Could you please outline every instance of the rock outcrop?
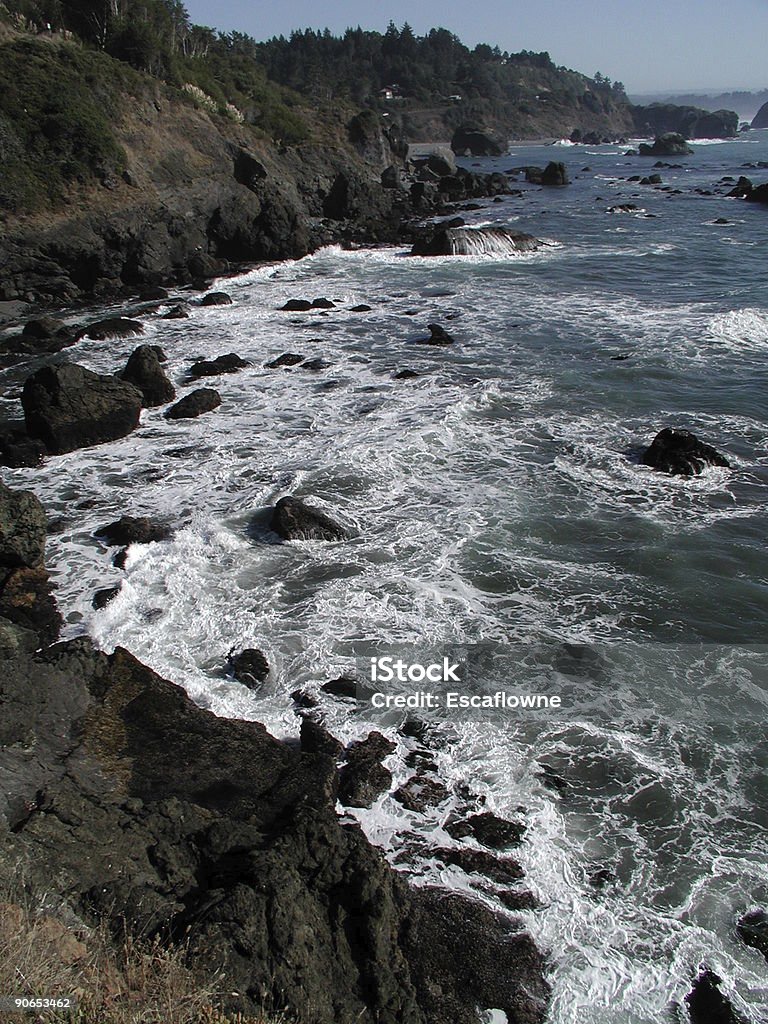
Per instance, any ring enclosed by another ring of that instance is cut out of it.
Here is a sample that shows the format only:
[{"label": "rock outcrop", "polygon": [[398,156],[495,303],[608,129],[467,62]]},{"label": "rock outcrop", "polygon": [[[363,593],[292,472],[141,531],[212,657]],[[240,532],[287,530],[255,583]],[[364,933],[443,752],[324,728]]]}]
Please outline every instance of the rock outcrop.
[{"label": "rock outcrop", "polygon": [[416,238],[410,255],[427,256],[458,255],[509,255],[537,250],[544,244],[533,236],[524,233],[499,228],[469,227],[446,228],[439,225]]},{"label": "rock outcrop", "polygon": [[643,454],[642,459],[643,464],[673,475],[691,476],[700,474],[706,466],[730,467],[727,458],[709,445],[703,442],[690,431],[665,428],[657,434],[652,443]]},{"label": "rock outcrop", "polygon": [[22,399],[26,428],[30,437],[41,441],[51,454],[60,454],[124,437],[137,427],[144,399],[141,391],[133,385],[116,377],[96,373],[76,364],[43,367],[27,379],[23,389]]},{"label": "rock outcrop", "polygon": [[694,152],[681,134],[669,132],[655,138],[653,144],[640,143],[638,153],[642,156],[677,156],[690,155]]},{"label": "rock outcrop", "polygon": [[764,129],[768,128],[768,101],[760,107],[750,125],[752,129]]},{"label": "rock outcrop", "polygon": [[345,539],[348,533],[342,526],[321,510],[293,496],[286,496],[278,501],[273,510],[270,524],[272,530],[285,540],[307,540],[336,541]]},{"label": "rock outcrop", "polygon": [[455,154],[478,156],[501,156],[506,152],[507,148],[503,139],[495,132],[473,124],[463,124],[456,129],[451,140],[451,148]]},{"label": "rock outcrop", "polygon": [[[336,815],[338,745],[318,727],[302,730],[303,748],[276,740],[257,722],[220,719],[193,704],[181,689],[161,678],[120,647],[107,656],[84,637],[35,652],[42,639],[36,628],[0,618],[0,877],[5,881],[23,860],[28,890],[91,925],[102,918],[122,937],[125,928],[159,942],[183,939],[193,968],[203,977],[226,978],[225,1009],[250,1016],[284,1009],[301,1024],[476,1024],[478,1007],[495,1007],[519,1024],[544,1024],[549,994],[540,954],[517,922],[465,897],[435,889],[411,889],[355,826]],[[0,488],[0,564],[3,572],[21,562],[41,569],[45,518],[34,497]],[[371,755],[390,748],[383,736]]]}]

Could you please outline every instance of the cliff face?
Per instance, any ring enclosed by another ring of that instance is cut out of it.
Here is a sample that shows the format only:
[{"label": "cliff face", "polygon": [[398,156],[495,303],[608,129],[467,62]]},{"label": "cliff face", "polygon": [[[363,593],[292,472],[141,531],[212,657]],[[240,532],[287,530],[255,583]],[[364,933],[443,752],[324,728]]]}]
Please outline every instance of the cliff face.
[{"label": "cliff face", "polygon": [[[63,173],[72,163],[61,145],[26,152],[26,163],[20,163],[18,139],[0,147],[0,168],[31,175],[48,162],[61,171],[53,181],[41,178],[38,190],[49,184],[54,196],[23,196],[23,202],[7,200],[0,246],[0,300],[64,304],[171,281],[184,284],[226,271],[230,263],[294,257],[357,230],[375,237],[390,216],[396,197],[380,187],[381,170],[399,161],[376,122],[353,131],[346,123],[319,126],[309,141],[283,151],[256,129],[195,106],[182,95],[145,76],[132,73],[128,83],[111,73],[120,63],[98,54],[91,71],[112,117],[106,144],[72,176]],[[66,77],[67,64],[81,54],[75,44],[29,44],[31,56],[42,53],[49,75]],[[61,112],[52,130],[78,138],[93,120],[92,110],[79,108]]]}]

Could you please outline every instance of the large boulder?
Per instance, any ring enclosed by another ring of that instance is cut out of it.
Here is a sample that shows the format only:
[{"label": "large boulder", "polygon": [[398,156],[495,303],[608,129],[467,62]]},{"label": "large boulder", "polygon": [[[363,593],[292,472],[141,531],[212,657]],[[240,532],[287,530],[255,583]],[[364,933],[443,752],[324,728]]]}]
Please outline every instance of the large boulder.
[{"label": "large boulder", "polygon": [[545,168],[541,176],[541,184],[545,186],[564,186],[569,184],[569,178],[565,164],[561,162],[550,161]]},{"label": "large boulder", "polygon": [[208,388],[200,388],[186,395],[166,411],[165,416],[169,420],[195,418],[203,414],[214,410],[221,405],[221,396],[216,390]]},{"label": "large boulder", "polygon": [[47,525],[46,515],[39,501],[34,494],[28,491],[13,490],[0,482],[0,576],[9,570],[22,567],[38,567],[43,566]]},{"label": "large boulder", "polygon": [[47,520],[41,504],[31,492],[13,490],[0,483],[0,617],[38,635],[40,643],[51,643],[57,638],[61,624],[61,618],[52,594],[53,589],[44,565]]},{"label": "large boulder", "polygon": [[709,445],[699,440],[697,436],[690,431],[665,428],[657,434],[652,443],[643,454],[642,459],[643,464],[670,474],[688,476],[699,475],[706,466],[730,467],[727,458]]},{"label": "large boulder", "polygon": [[768,102],[765,102],[760,108],[751,122],[751,129],[764,129],[768,128]]},{"label": "large boulder", "polygon": [[144,327],[140,321],[122,317],[113,317],[94,322],[77,333],[76,339],[86,338],[99,341],[122,337],[130,337],[143,333]]},{"label": "large boulder", "polygon": [[745,197],[748,201],[757,203],[768,204],[768,183],[764,183],[753,187],[746,195]]},{"label": "large boulder", "polygon": [[363,740],[351,744],[347,751],[346,762],[339,775],[339,799],[346,806],[362,807],[369,808],[376,798],[389,789],[393,778],[392,773],[380,762],[387,756],[395,751],[397,745],[377,731],[373,731]]},{"label": "large boulder", "polygon": [[285,540],[310,540],[333,541],[343,540],[347,535],[346,530],[334,520],[319,509],[307,504],[300,499],[292,496],[286,496],[278,501],[273,510],[271,521],[271,529]]},{"label": "large boulder", "polygon": [[668,132],[656,137],[654,143],[650,145],[642,142],[639,146],[639,156],[677,156],[690,155],[694,152],[687,143],[682,135],[672,132]]},{"label": "large boulder", "polygon": [[142,392],[144,407],[155,407],[172,401],[176,394],[174,386],[165,374],[156,346],[142,345],[131,354],[125,368],[120,375],[122,380],[132,384]]},{"label": "large boulder", "polygon": [[138,426],[143,400],[142,392],[133,385],[114,376],[96,373],[76,364],[44,367],[28,378],[23,389],[22,400],[28,436],[41,440],[51,454],[61,454],[126,436]]},{"label": "large boulder", "polygon": [[469,154],[473,156],[502,156],[507,150],[505,142],[497,133],[473,124],[463,124],[456,129],[451,140],[451,148],[454,153],[465,155]]},{"label": "large boulder", "polygon": [[463,227],[447,228],[439,225],[417,236],[411,250],[411,255],[420,256],[464,255],[509,255],[537,250],[543,243],[534,237],[525,233],[490,227]]}]

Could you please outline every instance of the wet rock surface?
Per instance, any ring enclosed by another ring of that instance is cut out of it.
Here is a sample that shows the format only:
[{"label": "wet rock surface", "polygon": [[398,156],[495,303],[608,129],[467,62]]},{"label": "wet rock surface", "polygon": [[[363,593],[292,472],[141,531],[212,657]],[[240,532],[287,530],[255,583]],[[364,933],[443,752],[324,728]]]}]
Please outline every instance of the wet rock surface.
[{"label": "wet rock surface", "polygon": [[[339,748],[318,722],[302,726],[302,748],[273,739],[257,722],[220,719],[193,704],[182,689],[161,678],[122,648],[107,656],[84,637],[46,648],[38,631],[0,618],[0,875],[6,877],[23,858],[30,891],[54,895],[85,923],[104,918],[119,936],[125,927],[148,938],[184,940],[196,971],[227,979],[227,1010],[249,1014],[284,1007],[303,1024],[477,1024],[477,1006],[497,1006],[520,1024],[538,1024],[545,1019],[548,996],[541,955],[515,922],[461,896],[434,889],[412,890],[355,825],[345,824],[334,811],[340,782],[334,756]],[[22,566],[42,570],[46,518],[33,496],[0,488],[0,564],[4,571]],[[392,750],[391,741],[376,733],[347,751],[347,762],[374,762]]]},{"label": "wet rock surface", "polygon": [[690,431],[665,428],[657,434],[652,443],[643,454],[642,459],[643,464],[673,475],[691,476],[700,474],[706,466],[730,467],[727,458],[711,446],[702,441]]},{"label": "wet rock surface", "polygon": [[344,539],[347,535],[346,530],[337,522],[321,510],[293,496],[286,496],[278,501],[273,510],[270,522],[272,530],[285,540],[307,540],[336,541]]}]

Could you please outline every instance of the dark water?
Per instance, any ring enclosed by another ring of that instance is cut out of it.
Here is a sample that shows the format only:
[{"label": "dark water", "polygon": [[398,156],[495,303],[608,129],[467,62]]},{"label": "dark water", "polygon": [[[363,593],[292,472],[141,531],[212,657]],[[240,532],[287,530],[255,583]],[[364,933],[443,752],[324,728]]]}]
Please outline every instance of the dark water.
[{"label": "dark water", "polygon": [[[680,196],[619,180],[651,169],[652,161],[623,157],[621,147],[517,148],[503,160],[481,162],[485,170],[564,159],[574,182],[565,190],[536,189],[465,215],[470,222],[511,226],[558,244],[522,258],[411,259],[396,249],[349,253],[329,249],[303,261],[263,268],[225,285],[234,306],[196,310],[191,321],[147,321],[148,340],[163,344],[178,385],[190,357],[235,351],[254,362],[244,373],[221,379],[222,408],[196,422],[171,424],[149,411],[137,433],[121,442],[50,460],[43,469],[7,472],[7,483],[33,487],[60,523],[49,550],[72,635],[87,630],[107,647],[122,643],[218,713],[262,719],[282,735],[298,731],[289,692],[355,669],[355,656],[380,643],[436,653],[480,644],[502,656],[481,682],[529,686],[542,680],[563,697],[563,713],[535,717],[434,715],[440,773],[454,794],[466,787],[503,815],[525,806],[529,832],[520,856],[542,908],[523,917],[551,958],[555,1024],[647,1024],[669,1018],[702,962],[717,970],[734,1002],[751,1021],[766,1021],[766,963],[734,933],[739,914],[768,900],[766,766],[768,560],[766,553],[768,478],[766,207],[699,194],[726,175],[768,178],[743,164],[768,159],[767,133],[752,133],[734,143],[704,145],[660,175]],[[289,491],[310,496],[355,528],[355,538],[341,545],[275,545],[249,527],[252,515]],[[728,455],[731,466],[687,481],[641,467],[638,455],[664,425],[688,428]],[[172,542],[133,549],[124,575],[113,569],[91,531],[121,513],[170,515],[181,527]],[[458,797],[432,813],[415,816],[387,796],[360,817],[368,833],[394,857],[414,833],[444,845],[443,822]],[[275,667],[272,680],[259,696],[221,678],[224,655],[237,643],[262,647]],[[133,345],[81,342],[69,355],[96,370],[114,370]],[[330,727],[347,739],[381,723],[322,698]],[[417,871],[495,902],[492,886],[425,860]],[[330,313],[293,317],[276,310],[287,298],[320,296],[340,301]],[[263,363],[287,350],[331,362],[324,371],[264,369]],[[456,346],[436,350],[413,344],[436,321],[456,335]],[[89,607],[93,589],[124,579],[121,596],[100,613]],[[391,761],[398,785],[410,775],[402,760],[407,740]],[[525,659],[532,644],[548,652],[537,668]],[[424,374],[410,382],[391,379],[406,366]],[[567,783],[557,792],[541,779],[544,769]],[[609,880],[598,890],[588,879],[603,868]],[[636,203],[635,213],[607,213],[620,203]],[[360,301],[373,306],[366,314],[348,312]]]}]

